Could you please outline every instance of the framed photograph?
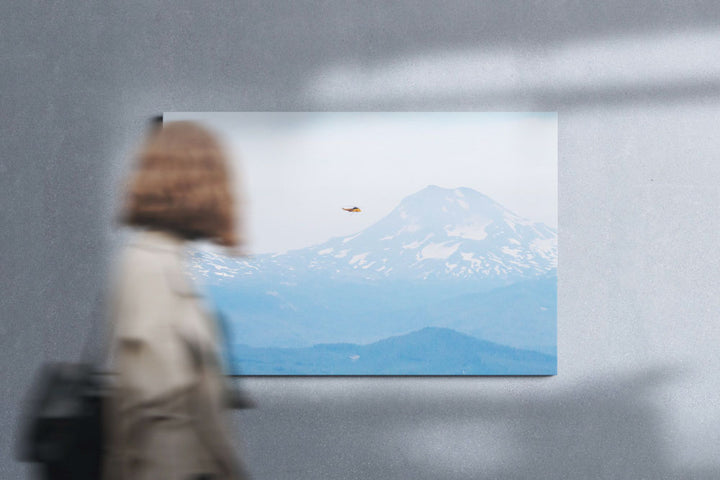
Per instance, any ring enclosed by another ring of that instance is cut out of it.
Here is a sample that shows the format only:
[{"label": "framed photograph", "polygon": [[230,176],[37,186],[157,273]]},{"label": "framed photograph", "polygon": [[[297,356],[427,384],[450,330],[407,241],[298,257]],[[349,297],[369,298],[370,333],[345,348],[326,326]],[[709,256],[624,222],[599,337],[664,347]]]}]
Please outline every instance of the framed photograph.
[{"label": "framed photograph", "polygon": [[192,120],[208,127],[223,137],[236,174],[248,255],[235,258],[203,245],[190,253],[190,266],[213,308],[219,312],[232,346],[228,354],[232,372],[244,375],[552,375],[557,374],[557,113],[400,112],[222,113],[166,113],[163,121]]}]

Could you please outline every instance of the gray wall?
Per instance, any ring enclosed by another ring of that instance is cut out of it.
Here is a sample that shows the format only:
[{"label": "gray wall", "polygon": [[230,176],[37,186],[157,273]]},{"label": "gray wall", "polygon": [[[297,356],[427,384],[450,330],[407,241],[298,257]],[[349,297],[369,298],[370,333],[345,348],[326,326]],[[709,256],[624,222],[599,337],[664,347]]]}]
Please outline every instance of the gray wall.
[{"label": "gray wall", "polygon": [[549,378],[378,378],[254,379],[243,382],[261,406],[236,416],[244,459],[257,479],[384,478],[470,479],[483,478],[720,478],[720,416],[717,341],[720,337],[718,251],[720,76],[717,59],[720,12],[716,2],[660,2],[612,0],[601,2],[263,2],[154,2],[145,0],[100,4],[80,2],[5,2],[0,9],[0,213],[1,278],[0,419],[1,478],[19,478],[26,468],[12,459],[11,446],[17,413],[28,379],[42,361],[76,356],[118,235],[109,226],[117,180],[150,115],[165,111],[326,110],[537,110],[559,111],[560,191],[559,376]]}]

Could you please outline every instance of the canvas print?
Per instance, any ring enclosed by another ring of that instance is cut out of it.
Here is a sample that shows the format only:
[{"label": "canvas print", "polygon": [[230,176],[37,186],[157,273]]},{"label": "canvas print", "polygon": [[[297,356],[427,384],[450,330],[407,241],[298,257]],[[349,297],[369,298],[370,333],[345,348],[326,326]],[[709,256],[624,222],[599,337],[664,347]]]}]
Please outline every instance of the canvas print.
[{"label": "canvas print", "polygon": [[551,375],[557,374],[557,117],[556,113],[398,112],[220,113],[178,112],[164,114],[164,121],[191,120],[203,123],[223,137],[235,167],[244,210],[248,257],[231,257],[205,245],[191,252],[191,269],[213,307],[221,313],[232,345],[228,354],[233,373],[248,375]]}]

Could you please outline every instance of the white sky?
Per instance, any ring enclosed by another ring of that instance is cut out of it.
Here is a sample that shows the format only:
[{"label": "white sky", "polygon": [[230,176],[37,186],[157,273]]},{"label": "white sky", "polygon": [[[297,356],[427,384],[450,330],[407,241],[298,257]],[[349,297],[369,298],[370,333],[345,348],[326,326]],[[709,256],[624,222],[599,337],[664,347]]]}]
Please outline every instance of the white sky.
[{"label": "white sky", "polygon": [[[203,123],[221,135],[230,152],[238,177],[239,192],[245,200],[250,253],[280,252],[324,242],[332,237],[352,234],[367,227],[386,215],[405,197],[431,184],[452,188],[464,186],[480,191],[521,216],[557,228],[557,113],[486,113],[464,112],[433,113],[427,112],[359,113],[303,112],[281,113],[178,113],[165,113],[165,121],[194,120]],[[345,212],[340,207],[358,206],[364,211],[358,215]]]}]

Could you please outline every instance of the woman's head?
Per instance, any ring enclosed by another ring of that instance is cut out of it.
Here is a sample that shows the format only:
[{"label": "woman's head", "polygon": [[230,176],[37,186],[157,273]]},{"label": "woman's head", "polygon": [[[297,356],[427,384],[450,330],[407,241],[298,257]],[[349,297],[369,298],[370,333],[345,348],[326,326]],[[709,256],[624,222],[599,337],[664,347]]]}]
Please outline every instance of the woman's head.
[{"label": "woman's head", "polygon": [[194,123],[185,121],[167,123],[153,130],[139,153],[135,168],[128,182],[120,221],[126,225],[167,230],[188,239],[207,239],[226,246],[238,246],[235,216],[236,205],[232,190],[228,161],[220,144],[214,135],[204,128]]}]

